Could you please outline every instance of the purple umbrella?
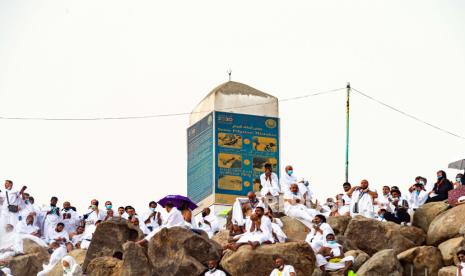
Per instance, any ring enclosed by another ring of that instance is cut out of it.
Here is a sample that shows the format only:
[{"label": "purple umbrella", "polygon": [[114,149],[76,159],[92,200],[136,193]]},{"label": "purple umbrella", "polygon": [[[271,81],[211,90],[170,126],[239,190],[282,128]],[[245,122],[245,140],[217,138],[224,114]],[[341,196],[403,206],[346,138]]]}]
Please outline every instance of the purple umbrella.
[{"label": "purple umbrella", "polygon": [[187,207],[188,209],[193,210],[197,208],[198,206],[189,198],[184,196],[178,195],[168,195],[166,196],[157,202],[163,207],[165,207],[166,202],[172,202],[177,209],[182,209]]}]

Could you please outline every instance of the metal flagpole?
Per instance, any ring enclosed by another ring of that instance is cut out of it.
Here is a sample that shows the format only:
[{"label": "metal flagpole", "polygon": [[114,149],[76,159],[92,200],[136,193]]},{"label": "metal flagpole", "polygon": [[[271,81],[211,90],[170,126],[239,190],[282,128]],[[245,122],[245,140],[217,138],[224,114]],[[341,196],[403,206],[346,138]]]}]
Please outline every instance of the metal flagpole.
[{"label": "metal flagpole", "polygon": [[349,182],[349,138],[350,118],[349,116],[350,112],[350,91],[351,89],[349,81],[346,86],[347,90],[346,110],[346,154],[345,173],[345,182]]}]

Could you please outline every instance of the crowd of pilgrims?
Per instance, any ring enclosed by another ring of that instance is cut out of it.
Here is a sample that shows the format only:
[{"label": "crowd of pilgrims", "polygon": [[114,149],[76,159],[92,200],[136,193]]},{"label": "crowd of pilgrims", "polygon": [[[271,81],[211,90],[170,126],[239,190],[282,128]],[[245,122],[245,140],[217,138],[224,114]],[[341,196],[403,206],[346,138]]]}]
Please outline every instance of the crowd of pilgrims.
[{"label": "crowd of pilgrims", "polygon": [[[383,186],[381,194],[371,188],[367,180],[362,180],[359,185],[343,184],[340,193],[324,202],[318,202],[308,181],[295,175],[292,166],[287,166],[280,180],[270,164],[266,164],[260,179],[261,190],[257,193],[249,192],[246,198],[237,198],[233,206],[231,224],[229,228],[230,239],[224,249],[237,250],[240,246],[249,245],[254,249],[262,244],[283,243],[288,238],[282,230],[283,224],[281,220],[273,215],[280,211],[279,203],[281,199],[285,215],[301,221],[309,230],[306,240],[316,254],[317,266],[323,271],[341,270],[348,274],[354,257],[345,256],[341,245],[337,242],[332,228],[325,220],[332,216],[353,216],[360,215],[382,221],[390,221],[401,224],[409,224],[414,211],[427,202],[442,201],[447,198],[449,190],[461,187],[465,182],[464,175],[458,174],[454,182],[448,181],[445,171],[438,171],[436,183],[428,183],[426,178],[419,176],[415,178],[415,183],[403,191],[395,186]],[[91,201],[89,209],[80,214],[70,202],[64,201],[60,206],[58,197],[52,197],[47,207],[40,207],[24,186],[19,190],[15,189],[13,182],[7,179],[0,196],[0,266],[7,264],[8,258],[23,253],[23,239],[29,239],[48,248],[51,255],[49,262],[38,275],[46,275],[60,260],[66,275],[81,275],[82,271],[74,259],[66,254],[73,249],[88,249],[93,235],[100,222],[111,220],[124,220],[141,230],[146,237],[137,244],[144,245],[163,228],[178,227],[188,228],[197,233],[201,230],[205,231],[210,238],[221,229],[216,216],[207,208],[203,209],[201,218],[196,220],[188,208],[177,209],[172,202],[167,202],[164,207],[153,201],[148,204],[147,209],[139,213],[131,206],[114,208],[111,201],[106,201],[103,207],[96,198]],[[277,257],[274,264],[275,268],[271,275],[296,275],[292,266],[285,264],[283,258]],[[217,268],[219,260],[210,260],[207,265],[209,270],[204,275],[224,276],[224,272]]]}]

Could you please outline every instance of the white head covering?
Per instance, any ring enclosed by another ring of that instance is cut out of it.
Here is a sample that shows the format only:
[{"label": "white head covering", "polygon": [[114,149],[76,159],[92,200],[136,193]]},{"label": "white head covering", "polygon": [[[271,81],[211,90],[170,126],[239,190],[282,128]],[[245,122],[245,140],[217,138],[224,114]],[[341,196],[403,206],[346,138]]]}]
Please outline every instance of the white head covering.
[{"label": "white head covering", "polygon": [[9,268],[5,267],[1,269],[2,272],[6,274],[6,276],[11,276],[11,270]]},{"label": "white head covering", "polygon": [[[63,257],[61,261],[62,266],[64,273],[64,275],[73,275],[73,274],[77,269],[79,266],[76,261],[72,256],[66,255],[68,256]],[[68,269],[67,267],[66,269],[63,265],[63,261],[66,261],[69,265]]]}]

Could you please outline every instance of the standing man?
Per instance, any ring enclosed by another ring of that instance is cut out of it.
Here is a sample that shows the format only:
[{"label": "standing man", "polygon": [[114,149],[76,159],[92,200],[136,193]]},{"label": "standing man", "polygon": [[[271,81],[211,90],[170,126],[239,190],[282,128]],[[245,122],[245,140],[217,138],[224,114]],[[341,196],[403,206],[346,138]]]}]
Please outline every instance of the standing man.
[{"label": "standing man", "polygon": [[347,193],[350,191],[351,187],[351,184],[349,182],[345,182],[343,185],[344,194],[343,194],[342,198],[344,201],[345,206],[349,208],[351,204],[351,195],[350,197]]},{"label": "standing man", "polygon": [[92,210],[87,214],[83,216],[86,222],[86,225],[95,225],[97,221],[102,221],[104,220],[106,215],[106,211],[103,211],[99,209],[99,201],[95,199],[91,200],[91,206],[88,208]]},{"label": "standing man", "polygon": [[152,232],[155,228],[156,229],[162,225],[161,213],[157,210],[157,204],[154,200],[149,203],[149,210],[143,217],[144,223],[147,229],[148,228]]},{"label": "standing man", "polygon": [[377,191],[371,191],[368,186],[369,186],[369,182],[366,180],[362,180],[360,186],[355,186],[350,189],[346,194],[351,197],[350,213],[352,217],[357,215],[361,215],[370,218],[374,218],[374,207],[373,205],[374,199],[378,197]]},{"label": "standing man", "polygon": [[265,171],[260,177],[261,187],[262,185],[261,192],[261,196],[278,196],[279,194],[279,185],[278,183],[279,181],[277,176],[276,173],[272,172],[272,165],[268,163],[264,166]]},{"label": "standing man", "polygon": [[62,219],[62,221],[65,226],[65,231],[70,232],[68,233],[75,231],[76,227],[78,226],[79,222],[78,214],[72,208],[70,202],[67,201],[63,203],[63,208],[61,213]]},{"label": "standing man", "polygon": [[56,225],[61,221],[60,214],[60,210],[58,206],[57,208],[58,198],[54,196],[54,197],[51,198],[50,202],[50,206],[46,208],[45,207],[43,211],[44,213],[44,223],[43,230],[42,232],[45,239],[45,240],[49,240],[49,235],[55,231]]},{"label": "standing man", "polygon": [[1,206],[0,217],[0,221],[2,224],[0,227],[4,227],[5,225],[10,224],[14,226],[18,223],[18,217],[20,209],[22,193],[26,190],[27,186],[23,186],[21,190],[17,191],[13,189],[13,182],[10,180],[5,180],[4,186],[5,190],[0,193],[0,200]]}]

